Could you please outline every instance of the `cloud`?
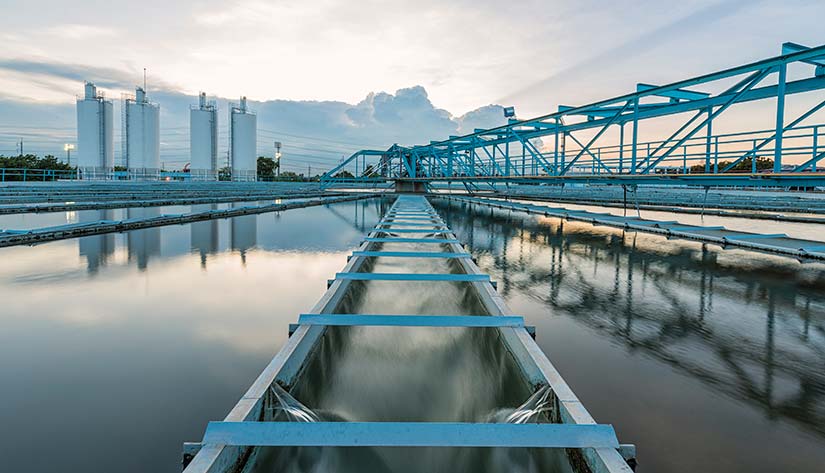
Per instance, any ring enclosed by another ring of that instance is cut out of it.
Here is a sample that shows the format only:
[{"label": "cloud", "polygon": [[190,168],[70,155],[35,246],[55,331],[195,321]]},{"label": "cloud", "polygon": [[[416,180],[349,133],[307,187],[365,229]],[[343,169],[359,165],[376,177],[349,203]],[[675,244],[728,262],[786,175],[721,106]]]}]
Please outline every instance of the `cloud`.
[{"label": "cloud", "polygon": [[[114,68],[52,62],[42,59],[0,59],[0,68],[8,71],[38,76],[46,76],[80,82],[87,80],[95,82],[99,87],[123,90],[132,90],[142,77],[142,71],[128,71]],[[158,81],[153,78],[154,86],[165,89],[175,89],[176,87],[163,81]]]},{"label": "cloud", "polygon": [[346,112],[355,127],[360,128],[371,128],[384,135],[392,138],[392,143],[399,143],[410,144],[416,141],[421,141],[432,135],[443,135],[456,134],[459,125],[448,111],[435,107],[431,102],[425,89],[421,85],[409,88],[399,89],[394,95],[385,92],[377,93],[370,93],[366,98]]},{"label": "cloud", "polygon": [[79,24],[64,24],[51,27],[46,30],[47,33],[64,39],[76,40],[87,39],[91,39],[116,36],[119,33],[114,28],[93,25]]},{"label": "cloud", "polygon": [[503,114],[503,107],[500,105],[494,105],[490,104],[469,112],[459,117],[458,121],[459,127],[457,132],[461,135],[473,133],[475,128],[489,128],[505,124],[506,120]]}]

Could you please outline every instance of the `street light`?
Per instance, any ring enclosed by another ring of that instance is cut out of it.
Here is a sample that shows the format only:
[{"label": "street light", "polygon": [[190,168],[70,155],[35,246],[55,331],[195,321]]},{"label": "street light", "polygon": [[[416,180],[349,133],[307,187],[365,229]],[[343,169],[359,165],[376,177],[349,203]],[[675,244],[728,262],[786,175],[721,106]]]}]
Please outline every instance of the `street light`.
[{"label": "street light", "polygon": [[275,153],[275,160],[277,177],[281,176],[280,175],[280,169],[281,149],[282,143],[278,141],[274,141]]},{"label": "street light", "polygon": [[74,144],[66,143],[68,144],[64,144],[64,151],[66,151],[67,155],[67,164],[69,165],[71,164],[70,159],[71,151],[75,149],[75,145]]}]

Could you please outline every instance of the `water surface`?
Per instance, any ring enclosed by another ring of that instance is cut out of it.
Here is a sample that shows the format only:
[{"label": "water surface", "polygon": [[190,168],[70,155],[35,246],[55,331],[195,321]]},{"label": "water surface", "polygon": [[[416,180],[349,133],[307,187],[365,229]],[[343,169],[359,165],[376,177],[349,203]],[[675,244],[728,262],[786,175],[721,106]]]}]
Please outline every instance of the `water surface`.
[{"label": "water surface", "polygon": [[484,271],[499,281],[499,289],[514,313],[523,314],[537,328],[537,341],[597,421],[614,424],[621,441],[638,445],[639,472],[738,472],[819,471],[825,463],[825,265],[736,249],[722,250],[718,246],[550,218],[437,200],[434,204],[461,241],[466,243]]},{"label": "water surface", "polygon": [[[29,472],[180,472],[182,441],[199,441],[208,420],[222,420],[288,337],[288,324],[314,305],[326,289],[325,281],[346,264],[346,257],[359,243],[365,231],[374,226],[386,203],[374,200],[162,227],[58,241],[32,247],[0,248],[0,387],[0,471]],[[151,215],[161,208],[130,209]]]}]

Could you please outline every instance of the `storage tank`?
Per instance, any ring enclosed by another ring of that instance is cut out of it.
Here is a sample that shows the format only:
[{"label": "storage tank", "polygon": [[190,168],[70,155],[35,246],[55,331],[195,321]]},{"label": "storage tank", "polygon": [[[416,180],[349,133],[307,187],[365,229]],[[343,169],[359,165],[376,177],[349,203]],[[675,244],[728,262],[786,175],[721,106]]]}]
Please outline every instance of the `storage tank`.
[{"label": "storage tank", "polygon": [[232,181],[256,181],[257,179],[256,115],[248,110],[246,97],[242,97],[239,106],[230,106],[230,156]]},{"label": "storage tank", "polygon": [[84,97],[77,100],[77,136],[78,144],[77,157],[78,177],[82,179],[111,179],[114,166],[113,141],[113,103],[98,92],[95,85],[90,82],[85,82],[85,92]]},{"label": "storage tank", "polygon": [[138,86],[134,97],[126,97],[124,101],[124,157],[126,166],[132,179],[143,180],[158,180],[160,168],[159,145],[159,105],[148,102],[145,90]]},{"label": "storage tank", "polygon": [[193,106],[190,110],[190,176],[192,180],[203,181],[213,181],[217,179],[217,173],[218,169],[217,160],[218,153],[217,148],[218,126],[217,107],[215,101],[207,102],[206,94],[202,92],[199,96],[199,103],[197,107]]}]

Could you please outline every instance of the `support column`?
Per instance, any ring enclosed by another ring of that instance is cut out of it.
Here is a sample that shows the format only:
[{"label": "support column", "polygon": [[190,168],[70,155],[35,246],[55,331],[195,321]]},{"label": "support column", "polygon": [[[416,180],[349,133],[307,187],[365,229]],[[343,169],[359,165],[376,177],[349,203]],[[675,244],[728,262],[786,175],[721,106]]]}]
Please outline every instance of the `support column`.
[{"label": "support column", "polygon": [[633,123],[632,138],[631,161],[631,174],[636,174],[637,160],[638,127],[638,112],[639,100],[638,96],[634,98],[633,111]]},{"label": "support column", "polygon": [[624,161],[623,163],[624,154],[623,150],[624,144],[624,121],[620,125],[619,149],[619,155],[618,160],[619,162],[618,166],[618,171],[620,175],[623,171],[623,169]]},{"label": "support column", "polygon": [[559,175],[559,161],[558,148],[559,144],[558,129],[558,119],[556,123],[554,135],[554,167],[553,169],[554,175]]},{"label": "support column", "polygon": [[711,117],[713,110],[712,106],[707,108],[708,118],[706,128],[706,151],[705,168],[704,170],[706,174],[710,172],[710,159],[712,147],[712,119]]},{"label": "support column", "polygon": [[777,88],[776,130],[774,162],[774,173],[781,173],[781,164],[783,145],[784,117],[785,99],[786,79],[787,65],[783,64],[778,67],[779,74]]}]

